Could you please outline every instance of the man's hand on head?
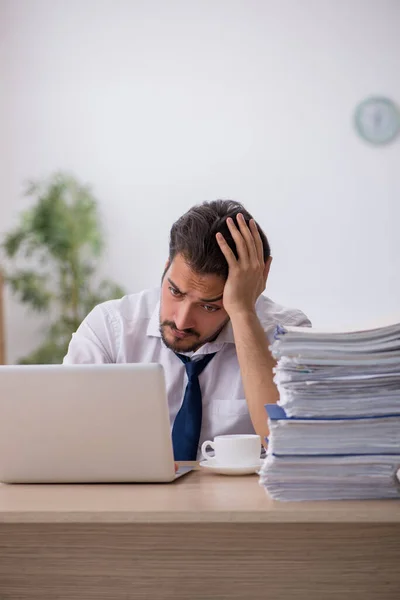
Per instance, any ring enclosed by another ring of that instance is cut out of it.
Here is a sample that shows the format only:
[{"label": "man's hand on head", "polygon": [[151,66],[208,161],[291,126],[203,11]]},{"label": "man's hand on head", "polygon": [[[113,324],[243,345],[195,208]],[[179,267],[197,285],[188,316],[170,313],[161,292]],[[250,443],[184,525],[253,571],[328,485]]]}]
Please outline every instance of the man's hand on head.
[{"label": "man's hand on head", "polygon": [[221,233],[216,234],[217,242],[229,265],[229,274],[224,288],[223,299],[223,304],[226,311],[231,318],[236,313],[245,313],[254,312],[257,299],[265,289],[272,258],[271,257],[264,263],[263,244],[254,219],[251,219],[248,226],[242,214],[238,214],[236,225],[232,218],[227,218],[227,225],[235,242],[238,255],[238,260]]}]

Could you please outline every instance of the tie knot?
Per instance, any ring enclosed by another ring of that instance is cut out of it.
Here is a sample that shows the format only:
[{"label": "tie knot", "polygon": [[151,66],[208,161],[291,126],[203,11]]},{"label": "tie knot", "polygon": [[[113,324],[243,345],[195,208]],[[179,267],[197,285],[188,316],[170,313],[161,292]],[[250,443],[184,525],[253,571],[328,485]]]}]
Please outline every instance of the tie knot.
[{"label": "tie knot", "polygon": [[217,353],[211,353],[206,355],[202,359],[196,360],[191,360],[190,358],[183,355],[177,354],[181,361],[185,363],[186,371],[189,380],[198,377],[207,365],[215,355]]}]

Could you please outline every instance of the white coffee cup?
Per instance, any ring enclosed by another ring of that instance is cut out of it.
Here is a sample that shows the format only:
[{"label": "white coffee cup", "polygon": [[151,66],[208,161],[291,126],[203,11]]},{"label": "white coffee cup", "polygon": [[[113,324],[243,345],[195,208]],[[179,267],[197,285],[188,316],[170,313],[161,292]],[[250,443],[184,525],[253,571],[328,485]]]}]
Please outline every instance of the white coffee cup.
[{"label": "white coffee cup", "polygon": [[[206,460],[213,460],[219,465],[224,466],[241,467],[258,465],[260,460],[261,446],[261,439],[259,435],[245,434],[227,435],[216,436],[213,441],[206,440],[201,447],[201,453]],[[215,456],[210,456],[207,451],[207,447],[211,447],[215,451]]]}]

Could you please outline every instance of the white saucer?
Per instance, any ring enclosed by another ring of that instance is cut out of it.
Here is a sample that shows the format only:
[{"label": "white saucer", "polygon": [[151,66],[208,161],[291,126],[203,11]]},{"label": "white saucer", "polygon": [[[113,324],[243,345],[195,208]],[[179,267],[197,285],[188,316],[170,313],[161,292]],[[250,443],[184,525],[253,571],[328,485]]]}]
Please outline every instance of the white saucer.
[{"label": "white saucer", "polygon": [[200,467],[208,470],[213,473],[225,475],[242,475],[258,473],[260,469],[263,462],[261,458],[257,465],[243,467],[237,466],[222,466],[217,464],[214,459],[210,458],[210,459],[201,461],[199,464]]}]

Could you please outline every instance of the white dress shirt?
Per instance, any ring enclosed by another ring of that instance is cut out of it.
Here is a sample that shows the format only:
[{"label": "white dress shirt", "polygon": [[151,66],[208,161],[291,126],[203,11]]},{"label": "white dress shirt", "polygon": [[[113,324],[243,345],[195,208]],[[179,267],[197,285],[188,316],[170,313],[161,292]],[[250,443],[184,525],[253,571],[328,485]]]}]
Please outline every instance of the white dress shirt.
[{"label": "white dress shirt", "polygon": [[[63,364],[124,363],[160,363],[164,369],[166,382],[171,428],[182,403],[187,382],[185,366],[175,354],[163,344],[159,328],[160,288],[125,296],[121,299],[108,301],[95,307],[82,323],[72,338]],[[206,440],[222,434],[254,433],[244,393],[231,323],[228,323],[215,341],[204,345],[193,353],[187,353],[194,359],[209,353],[217,353],[199,377],[203,403],[202,424],[199,446]],[[309,319],[300,310],[284,308],[263,295],[257,301],[256,312],[267,336],[272,341],[276,325],[311,326]]]}]

